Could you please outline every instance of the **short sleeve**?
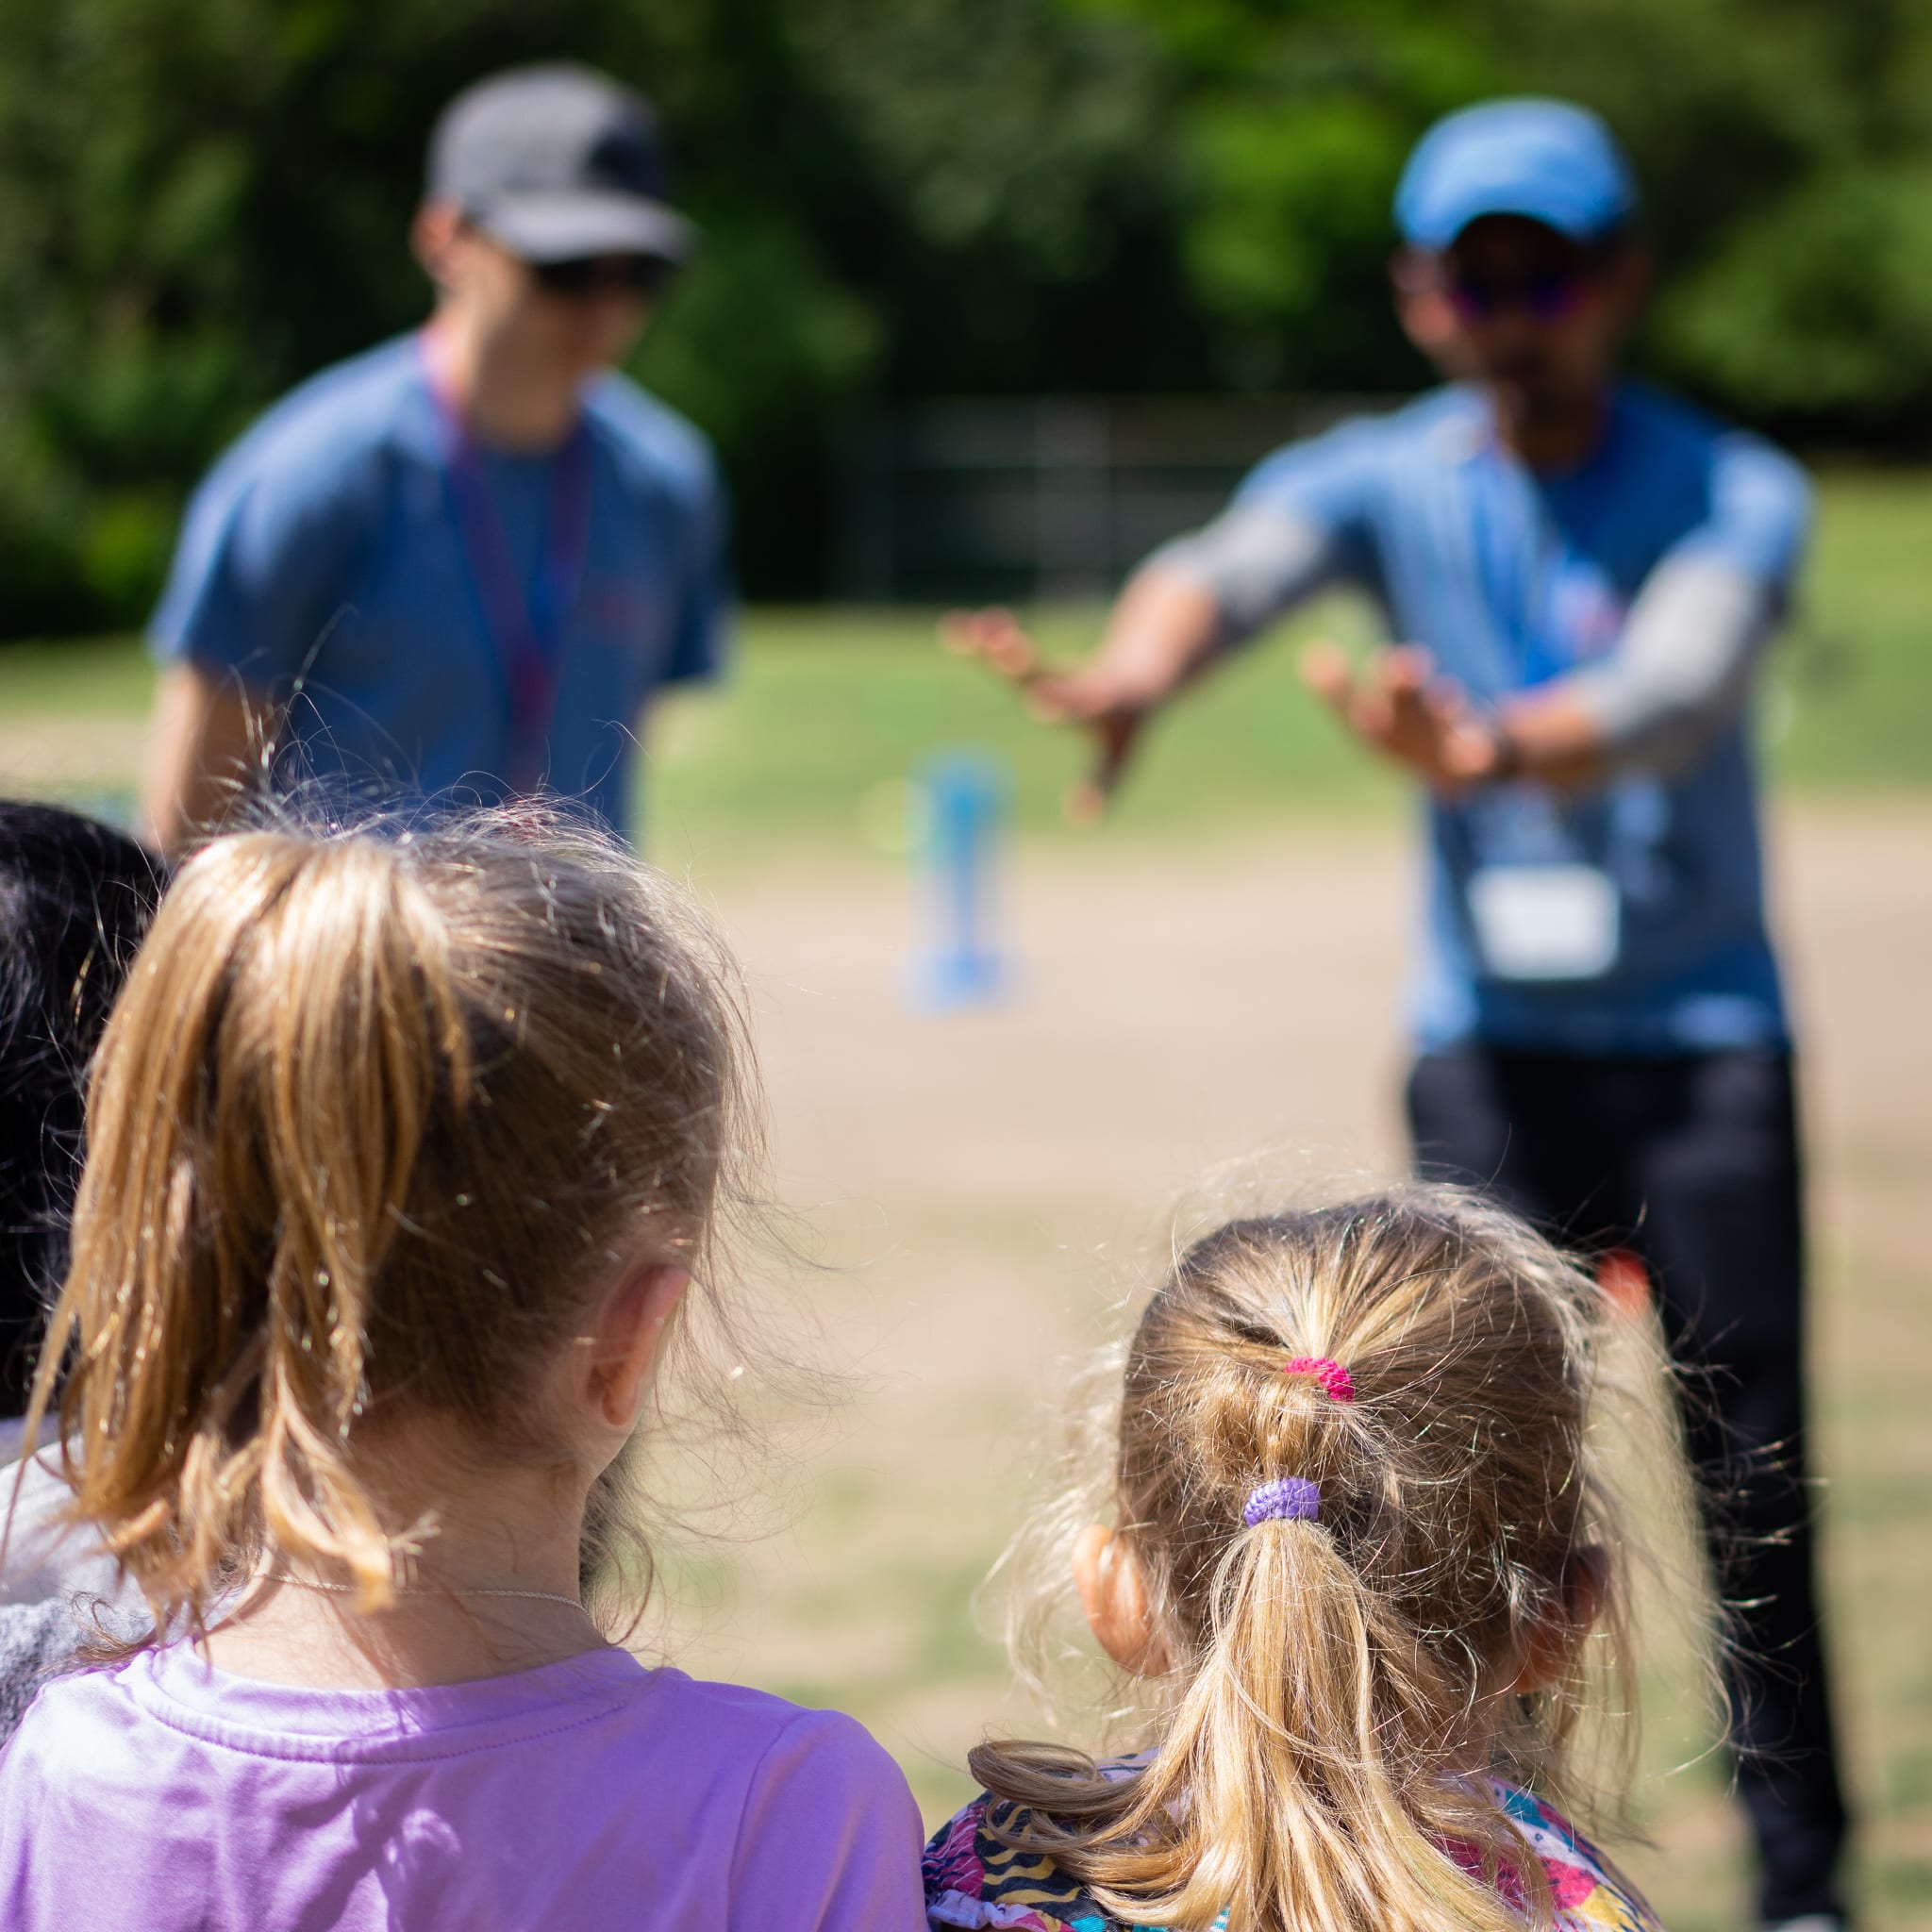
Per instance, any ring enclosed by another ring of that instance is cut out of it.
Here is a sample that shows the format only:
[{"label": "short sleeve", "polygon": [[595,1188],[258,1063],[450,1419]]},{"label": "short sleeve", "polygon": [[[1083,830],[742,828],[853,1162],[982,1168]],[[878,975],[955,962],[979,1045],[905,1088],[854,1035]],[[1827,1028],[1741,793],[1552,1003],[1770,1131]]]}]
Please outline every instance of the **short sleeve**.
[{"label": "short sleeve", "polygon": [[694,489],[679,589],[679,606],[662,683],[707,681],[720,675],[728,655],[735,595],[731,577],[728,502],[713,464],[708,458]]},{"label": "short sleeve", "polygon": [[1812,491],[1806,474],[1796,462],[1758,438],[1742,431],[1726,431],[1716,438],[1709,456],[1708,512],[1704,522],[1691,528],[1671,548],[1673,557],[1697,557],[1727,563],[1754,582],[1786,593],[1797,573],[1812,519]]},{"label": "short sleeve", "polygon": [[243,443],[205,480],[191,505],[165,591],[150,625],[151,647],[158,658],[234,673],[254,689],[271,691],[299,675],[339,611],[362,534],[380,513],[372,480],[336,463],[272,465],[254,459]]},{"label": "short sleeve", "polygon": [[873,1932],[916,1932],[924,1925],[920,1873],[921,1821],[904,1775],[887,1753],[857,1722],[837,1712],[801,1713],[767,1750],[753,1775],[739,1830],[729,1924],[734,1931],[839,1932],[860,1927]]},{"label": "short sleeve", "polygon": [[1374,422],[1355,422],[1272,454],[1254,468],[1237,491],[1235,508],[1262,508],[1293,517],[1316,530],[1331,547],[1341,573],[1367,580],[1374,573],[1374,512],[1385,467],[1386,427]]}]

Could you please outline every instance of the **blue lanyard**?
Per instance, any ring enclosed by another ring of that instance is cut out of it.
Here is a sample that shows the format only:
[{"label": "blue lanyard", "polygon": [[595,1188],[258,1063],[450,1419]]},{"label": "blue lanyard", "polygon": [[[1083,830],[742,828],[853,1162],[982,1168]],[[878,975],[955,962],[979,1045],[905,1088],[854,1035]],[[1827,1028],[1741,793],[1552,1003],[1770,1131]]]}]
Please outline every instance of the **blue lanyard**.
[{"label": "blue lanyard", "polygon": [[580,419],[553,460],[543,551],[531,595],[521,585],[490,486],[486,464],[458,406],[442,382],[425,335],[422,341],[425,372],[438,418],[440,453],[464,565],[475,591],[503,676],[510,750],[509,769],[502,774],[516,791],[533,791],[543,779],[571,624],[578,602],[588,547],[591,504],[591,454],[589,433]]}]

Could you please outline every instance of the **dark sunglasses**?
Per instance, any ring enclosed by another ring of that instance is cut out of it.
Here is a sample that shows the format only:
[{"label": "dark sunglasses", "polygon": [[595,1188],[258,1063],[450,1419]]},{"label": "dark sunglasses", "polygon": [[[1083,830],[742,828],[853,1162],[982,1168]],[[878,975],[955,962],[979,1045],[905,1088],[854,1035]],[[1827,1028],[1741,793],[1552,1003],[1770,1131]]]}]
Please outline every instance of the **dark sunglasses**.
[{"label": "dark sunglasses", "polygon": [[546,293],[568,299],[582,299],[607,294],[655,295],[668,281],[673,265],[658,256],[625,255],[604,255],[529,264],[531,275]]},{"label": "dark sunglasses", "polygon": [[1510,310],[1522,312],[1537,323],[1556,323],[1576,312],[1591,290],[1594,277],[1581,265],[1512,280],[1493,280],[1452,272],[1445,281],[1445,294],[1458,315],[1464,322],[1483,322]]}]

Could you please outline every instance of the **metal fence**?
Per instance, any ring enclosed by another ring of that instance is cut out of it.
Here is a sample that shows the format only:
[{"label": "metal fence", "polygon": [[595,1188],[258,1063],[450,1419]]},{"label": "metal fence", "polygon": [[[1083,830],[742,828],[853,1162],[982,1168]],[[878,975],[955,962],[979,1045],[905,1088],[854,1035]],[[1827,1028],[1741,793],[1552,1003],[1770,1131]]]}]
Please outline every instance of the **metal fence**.
[{"label": "metal fence", "polygon": [[1244,398],[1043,398],[929,402],[877,420],[854,438],[841,464],[836,594],[855,603],[1090,600],[1108,594],[1141,558],[1164,540],[1211,518],[1247,469],[1270,450],[1330,425],[1344,415],[1390,408],[1389,397],[1277,396]]}]

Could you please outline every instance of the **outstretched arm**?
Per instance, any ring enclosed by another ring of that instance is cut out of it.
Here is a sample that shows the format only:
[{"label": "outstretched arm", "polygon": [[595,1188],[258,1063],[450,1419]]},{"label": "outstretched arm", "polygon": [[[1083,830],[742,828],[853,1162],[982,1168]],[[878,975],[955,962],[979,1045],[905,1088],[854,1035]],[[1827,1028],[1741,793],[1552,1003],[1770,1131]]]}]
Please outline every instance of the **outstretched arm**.
[{"label": "outstretched arm", "polygon": [[1691,762],[1743,706],[1758,660],[1782,614],[1783,592],[1720,558],[1691,556],[1661,562],[1636,599],[1616,650],[1601,662],[1519,696],[1504,708],[1499,722],[1507,751],[1523,773],[1558,782],[1583,782],[1626,769],[1674,772]]},{"label": "outstretched arm", "polygon": [[1639,591],[1615,648],[1604,658],[1480,711],[1458,687],[1432,676],[1412,695],[1387,688],[1415,678],[1409,653],[1373,664],[1367,686],[1351,691],[1346,666],[1325,666],[1325,691],[1346,719],[1361,701],[1372,726],[1398,713],[1407,727],[1401,745],[1383,744],[1434,783],[1450,787],[1523,776],[1558,787],[1588,786],[1624,771],[1674,772],[1694,761],[1738,715],[1765,646],[1785,613],[1810,518],[1810,490],[1802,471],[1786,457],[1743,432],[1726,432],[1711,449],[1707,481],[1707,515],[1658,560]]},{"label": "outstretched arm", "polygon": [[1334,646],[1316,646],[1304,658],[1304,678],[1357,738],[1443,791],[1522,777],[1559,788],[1589,786],[1625,770],[1674,771],[1692,761],[1742,706],[1758,658],[1782,611],[1782,592],[1720,558],[1692,555],[1660,563],[1636,601],[1617,648],[1603,661],[1509,697],[1491,712],[1479,708],[1457,683],[1438,676],[1426,653],[1409,646],[1377,653],[1359,676]]},{"label": "outstretched arm", "polygon": [[1146,721],[1237,643],[1314,591],[1334,573],[1333,545],[1303,517],[1276,508],[1238,505],[1208,528],[1162,547],[1137,571],[1115,606],[1100,647],[1086,662],[1064,670],[1050,669],[1010,612],[996,609],[950,618],[943,632],[949,648],[982,658],[1025,691],[1034,712],[1045,720],[1083,725],[1092,732],[1098,752],[1092,776],[1068,797],[1072,816],[1096,817],[1118,786]]},{"label": "outstretched arm", "polygon": [[1067,815],[1084,823],[1100,817],[1122,778],[1146,721],[1163,703],[1207,666],[1219,645],[1219,625],[1212,600],[1196,587],[1153,565],[1136,574],[1118,602],[1100,648],[1084,663],[1062,670],[1050,669],[1011,612],[1000,609],[955,615],[942,627],[947,646],[962,655],[977,656],[1022,689],[1034,714],[1044,721],[1084,726],[1093,737],[1096,758],[1090,777],[1069,791]]}]

